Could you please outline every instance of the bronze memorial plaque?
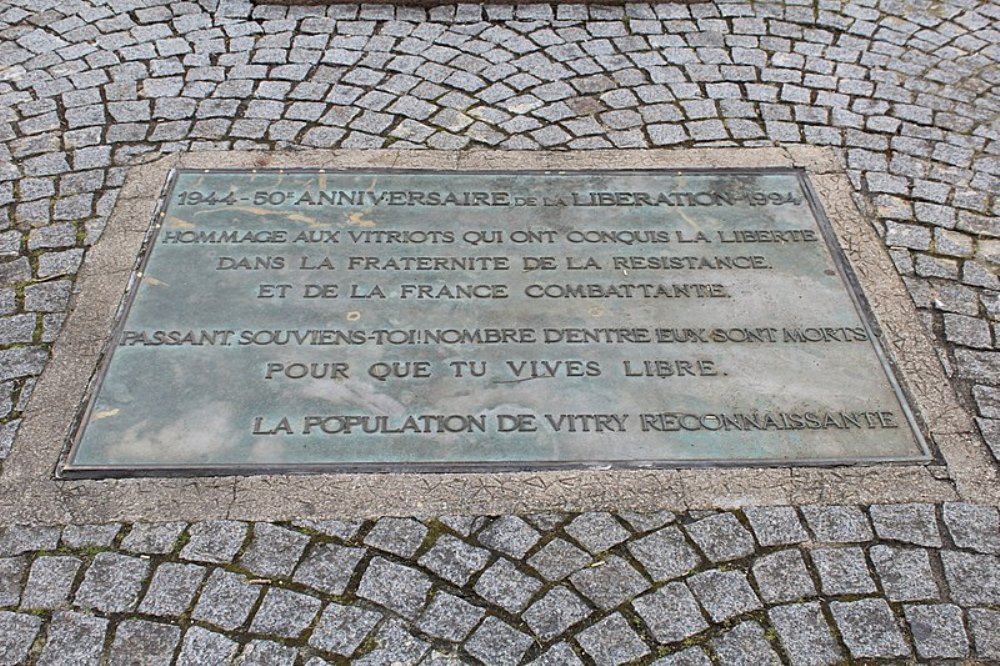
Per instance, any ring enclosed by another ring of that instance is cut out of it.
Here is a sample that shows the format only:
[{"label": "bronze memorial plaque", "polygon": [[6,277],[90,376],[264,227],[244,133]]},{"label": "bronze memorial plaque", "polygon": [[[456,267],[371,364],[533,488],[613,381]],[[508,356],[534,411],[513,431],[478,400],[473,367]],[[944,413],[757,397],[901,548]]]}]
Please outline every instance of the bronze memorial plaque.
[{"label": "bronze memorial plaque", "polygon": [[788,169],[550,172],[456,172],[312,169],[297,171],[177,171],[86,404],[62,474],[67,477],[359,470],[452,470],[713,464],[825,464],[929,460],[928,451],[804,173]]}]

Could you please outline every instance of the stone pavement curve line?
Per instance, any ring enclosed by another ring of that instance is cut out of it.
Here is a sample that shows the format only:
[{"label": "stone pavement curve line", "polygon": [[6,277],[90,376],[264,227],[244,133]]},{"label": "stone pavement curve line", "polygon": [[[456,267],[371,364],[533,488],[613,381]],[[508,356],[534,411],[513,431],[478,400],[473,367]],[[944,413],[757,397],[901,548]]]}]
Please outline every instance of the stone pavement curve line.
[{"label": "stone pavement curve line", "polygon": [[[285,6],[234,0],[0,0],[0,462],[9,455],[22,413],[70,306],[77,271],[102,230],[130,166],[182,151],[397,148],[445,151],[805,145],[835,148],[854,187],[855,201],[882,237],[951,378],[994,456],[1000,455],[1000,6],[996,1],[806,0],[604,5],[493,4]],[[724,512],[571,514],[405,517],[363,522],[337,521],[158,523],[83,525],[6,525],[0,528],[0,664],[177,663],[185,664],[468,663],[826,664],[880,659],[892,661],[1000,661],[1000,521],[995,507],[959,503],[840,507],[749,507]]]}]

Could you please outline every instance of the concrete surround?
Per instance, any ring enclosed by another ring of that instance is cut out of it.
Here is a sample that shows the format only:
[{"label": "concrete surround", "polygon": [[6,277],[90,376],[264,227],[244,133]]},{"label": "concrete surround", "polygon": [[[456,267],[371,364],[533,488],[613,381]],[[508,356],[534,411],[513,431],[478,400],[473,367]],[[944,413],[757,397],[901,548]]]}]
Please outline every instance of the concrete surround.
[{"label": "concrete surround", "polygon": [[[830,497],[852,502],[962,501],[996,502],[1000,494],[987,453],[975,436],[974,423],[953,395],[904,288],[879,241],[854,205],[836,153],[830,149],[795,147],[783,149],[596,151],[571,156],[561,153],[476,151],[461,153],[426,153],[398,151],[346,151],[193,153],[173,155],[132,169],[103,235],[81,270],[79,291],[54,355],[34,392],[15,446],[0,476],[0,503],[16,522],[87,522],[140,519],[151,514],[166,520],[226,518],[269,520],[304,518],[523,512],[568,509],[586,511],[626,506],[655,510],[821,502]],[[929,465],[894,465],[656,470],[582,470],[480,474],[335,474],[63,481],[52,478],[78,410],[66,410],[66,404],[81,404],[113,324],[172,168],[400,167],[451,170],[473,169],[706,168],[735,165],[750,167],[796,167],[806,169],[876,317],[885,345],[939,454]]]}]

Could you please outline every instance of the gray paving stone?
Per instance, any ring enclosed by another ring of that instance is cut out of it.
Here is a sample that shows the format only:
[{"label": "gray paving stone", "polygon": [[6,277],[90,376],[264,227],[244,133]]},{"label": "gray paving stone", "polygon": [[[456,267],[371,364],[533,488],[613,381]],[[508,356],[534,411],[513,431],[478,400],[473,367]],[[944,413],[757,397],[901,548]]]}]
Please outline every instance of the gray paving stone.
[{"label": "gray paving stone", "polygon": [[519,571],[513,563],[504,558],[499,558],[496,562],[480,575],[474,587],[477,594],[491,604],[500,606],[509,612],[514,613],[521,611],[535,594],[543,586],[540,581]]},{"label": "gray paving stone", "polygon": [[781,664],[781,660],[771,647],[766,638],[763,629],[757,622],[747,621],[739,624],[717,638],[713,639],[712,644],[721,664],[743,665],[750,666],[762,664]]},{"label": "gray paving stone", "polygon": [[687,573],[701,563],[702,559],[688,542],[679,528],[671,525],[629,543],[627,547],[630,552],[639,562],[653,580],[659,582],[679,577]]},{"label": "gray paving stone", "polygon": [[485,609],[473,605],[462,599],[446,592],[439,592],[434,597],[432,601],[421,616],[416,626],[422,631],[432,636],[455,642],[462,642],[485,615]]},{"label": "gray paving stone", "polygon": [[441,536],[428,551],[417,560],[421,565],[447,580],[457,585],[463,585],[476,573],[485,567],[490,558],[489,551],[468,544],[461,540],[447,534]]},{"label": "gray paving stone", "polygon": [[158,616],[179,616],[187,612],[206,574],[205,568],[198,565],[166,562],[158,566],[154,572],[145,595],[138,609],[142,613]]},{"label": "gray paving stone", "polygon": [[734,515],[730,513],[720,513],[708,517],[685,526],[686,531],[706,556],[713,562],[727,561],[741,558],[753,553],[755,545],[752,535],[742,526]]},{"label": "gray paving stone", "polygon": [[0,536],[0,557],[10,557],[36,551],[53,551],[57,548],[61,530],[53,527],[37,527],[12,525],[5,528]]},{"label": "gray paving stone", "polygon": [[564,642],[560,642],[550,648],[543,653],[536,659],[530,662],[528,666],[582,666],[583,663],[570,646]]},{"label": "gray paving stone", "polygon": [[464,645],[465,651],[475,658],[485,663],[494,664],[498,666],[512,666],[519,663],[527,650],[533,644],[533,640],[526,634],[517,630],[498,618],[489,615],[480,625]]},{"label": "gray paving stone", "polygon": [[591,558],[582,550],[560,538],[554,538],[540,549],[527,560],[528,564],[541,574],[545,579],[551,582],[559,581],[590,562]]},{"label": "gray paving stone", "polygon": [[357,607],[330,603],[325,609],[310,637],[308,643],[312,647],[325,652],[344,657],[350,657],[383,617],[381,613]]},{"label": "gray paving stone", "polygon": [[72,549],[81,549],[95,547],[106,547],[110,546],[121,529],[121,525],[117,523],[103,525],[68,525],[62,529],[61,543],[64,547]]},{"label": "gray paving stone", "polygon": [[247,643],[237,659],[238,666],[294,666],[297,656],[297,651],[293,648],[271,641],[255,639]]},{"label": "gray paving stone", "polygon": [[21,595],[21,607],[25,609],[51,609],[62,608],[68,605],[70,592],[82,564],[78,558],[66,556],[40,556],[32,563],[27,582]]},{"label": "gray paving stone", "polygon": [[426,603],[427,594],[431,587],[431,580],[424,574],[414,569],[392,562],[377,556],[369,564],[362,578],[357,591],[358,596],[369,600],[410,619],[414,619]]},{"label": "gray paving stone", "polygon": [[320,600],[310,596],[282,588],[271,587],[266,592],[262,603],[256,613],[250,626],[250,631],[254,633],[277,636],[292,639],[298,638],[312,623],[322,605]]},{"label": "gray paving stone", "polygon": [[429,650],[430,645],[407,631],[404,623],[393,618],[380,626],[375,633],[373,639],[374,645],[372,650],[364,655],[354,659],[351,663],[367,666],[371,665],[394,664],[405,666],[418,663],[423,655]]},{"label": "gray paving stone", "polygon": [[777,603],[791,601],[816,595],[815,585],[807,569],[801,553],[793,548],[769,554],[759,558],[752,565],[753,576],[762,597],[767,603]]},{"label": "gray paving stone", "polygon": [[631,604],[648,629],[650,633],[660,644],[681,641],[709,628],[697,603],[687,586],[681,582],[674,582],[635,599]]},{"label": "gray paving stone", "polygon": [[764,547],[780,545],[788,545],[800,543],[808,540],[808,536],[799,519],[794,507],[784,506],[776,507],[747,507],[744,511],[759,544]]},{"label": "gray paving stone", "polygon": [[342,594],[351,581],[357,566],[365,554],[365,550],[361,548],[346,547],[328,543],[315,543],[310,548],[309,552],[294,573],[293,581],[329,594],[338,595]]},{"label": "gray paving stone", "polygon": [[0,611],[0,666],[16,666],[23,663],[40,629],[42,622],[41,618],[30,615]]},{"label": "gray paving stone", "polygon": [[105,619],[75,612],[62,611],[54,614],[47,628],[45,645],[36,663],[46,666],[85,664],[97,664],[104,647],[105,636],[109,622]]},{"label": "gray paving stone", "polygon": [[570,579],[574,587],[586,598],[603,610],[609,610],[649,588],[650,584],[632,567],[624,560],[616,556],[611,556],[604,560],[572,574]]},{"label": "gray paving stone", "polygon": [[420,523],[413,519],[391,518],[382,518],[375,525],[365,538],[364,543],[369,546],[404,557],[408,557],[414,554],[420,546],[428,530]]},{"label": "gray paving stone", "polygon": [[904,605],[905,616],[911,632],[918,657],[925,659],[943,658],[960,659],[969,656],[969,644],[962,617],[962,610],[957,606],[949,604],[936,604],[932,605]]},{"label": "gray paving stone", "polygon": [[594,554],[605,551],[629,538],[631,534],[610,514],[605,512],[584,513],[574,519],[564,528],[567,533],[587,550]]},{"label": "gray paving stone", "polygon": [[931,566],[928,553],[925,549],[902,548],[880,545],[872,546],[869,553],[886,596],[891,601],[913,601],[939,599],[939,592]]},{"label": "gray paving stone", "polygon": [[959,548],[968,548],[983,553],[1000,554],[1000,517],[996,508],[968,503],[951,502],[943,504],[943,515],[945,524],[952,539]]},{"label": "gray paving stone", "polygon": [[74,599],[74,603],[77,607],[105,612],[125,612],[134,609],[139,600],[140,591],[149,570],[149,562],[145,560],[109,552],[104,552],[97,555],[88,569]]},{"label": "gray paving stone", "polygon": [[0,607],[16,606],[20,602],[25,573],[27,569],[27,560],[23,557],[15,557],[13,558],[0,558]]},{"label": "gray paving stone", "polygon": [[549,641],[561,635],[569,628],[589,616],[592,612],[589,606],[577,595],[565,587],[559,586],[550,590],[522,614],[522,618],[526,621],[531,630],[544,641]]},{"label": "gray paving stone", "polygon": [[819,602],[805,603],[774,607],[768,611],[768,616],[777,633],[783,648],[794,666],[822,666],[840,663],[844,660],[844,656],[826,621]]},{"label": "gray paving stone", "polygon": [[865,515],[857,507],[843,506],[809,506],[801,507],[801,511],[816,540],[820,542],[839,543],[853,543],[869,541],[874,537]]},{"label": "gray paving stone", "polygon": [[181,631],[179,627],[170,625],[139,620],[126,620],[117,625],[108,662],[110,666],[130,666],[138,662],[152,666],[169,666],[172,662],[175,651],[180,641]]},{"label": "gray paving stone", "polygon": [[941,541],[934,506],[929,504],[901,504],[897,505],[874,505],[869,509],[876,532],[880,538],[905,542],[923,546],[940,547]]},{"label": "gray paving stone", "polygon": [[1000,557],[943,550],[940,554],[946,581],[951,593],[952,600],[963,606],[1000,604]]},{"label": "gray paving stone", "polygon": [[830,609],[844,642],[853,658],[878,658],[907,657],[910,653],[888,604],[883,599],[864,599],[859,601],[845,602],[830,602]]},{"label": "gray paving stone", "polygon": [[306,535],[290,530],[266,523],[255,523],[253,540],[238,561],[242,567],[259,576],[285,578],[289,577],[300,559],[310,540]]},{"label": "gray paving stone", "polygon": [[516,516],[505,516],[497,519],[482,530],[477,536],[478,541],[488,548],[499,551],[516,559],[522,558],[541,538],[537,531],[520,518]]},{"label": "gray paving stone", "polygon": [[820,580],[821,591],[826,595],[868,594],[876,591],[875,584],[868,572],[864,552],[858,547],[846,547],[844,548],[818,548],[811,551],[811,556]]},{"label": "gray paving stone", "polygon": [[695,596],[714,622],[722,622],[738,615],[760,609],[762,604],[748,583],[744,574],[739,571],[729,571],[709,570],[692,576],[686,580]]},{"label": "gray paving stone", "polygon": [[576,640],[587,654],[600,666],[614,666],[635,660],[650,653],[649,647],[640,638],[620,613],[615,613],[576,634]]},{"label": "gray paving stone", "polygon": [[213,632],[198,626],[192,626],[186,631],[180,652],[176,662],[177,666],[214,666],[227,663],[235,656],[239,644],[221,634]]},{"label": "gray paving stone", "polygon": [[974,646],[975,656],[981,659],[1000,659],[1000,611],[982,608],[973,608],[968,611],[969,627]]},{"label": "gray paving stone", "polygon": [[631,526],[634,530],[640,533],[648,532],[657,529],[675,521],[677,515],[670,511],[648,512],[618,511],[618,516]]},{"label": "gray paving stone", "polygon": [[184,559],[201,562],[225,564],[232,562],[234,557],[242,545],[247,533],[247,525],[241,522],[221,520],[214,520],[192,524],[189,530],[190,539],[181,551],[180,556]]},{"label": "gray paving stone", "polygon": [[249,584],[244,576],[219,569],[212,570],[191,616],[195,620],[209,623],[228,631],[235,630],[244,624],[261,594],[261,586]]}]

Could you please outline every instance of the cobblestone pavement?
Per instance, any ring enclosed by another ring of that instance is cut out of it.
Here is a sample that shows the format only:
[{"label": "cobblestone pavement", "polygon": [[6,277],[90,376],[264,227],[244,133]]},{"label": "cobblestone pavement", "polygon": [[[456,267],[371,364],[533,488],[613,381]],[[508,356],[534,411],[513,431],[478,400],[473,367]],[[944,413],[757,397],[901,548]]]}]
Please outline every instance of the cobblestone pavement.
[{"label": "cobblestone pavement", "polygon": [[[129,166],[173,151],[322,148],[567,149],[811,144],[838,148],[861,206],[884,239],[952,378],[995,455],[1000,455],[1000,55],[1000,3],[967,1],[839,0],[602,6],[498,5],[288,7],[233,1],[0,0],[0,461],[7,456],[35,378],[42,371],[71,299],[75,273],[101,232]],[[0,540],[0,663],[90,663],[105,655],[110,663],[221,663],[235,654],[248,663],[326,663],[350,658],[376,663],[479,659],[488,663],[620,663],[668,656],[661,663],[832,663],[857,659],[1000,659],[1000,529],[995,508],[959,505],[753,509],[738,514],[541,516],[334,523],[9,527]]]},{"label": "cobblestone pavement", "polygon": [[1000,535],[997,509],[958,504],[908,505],[749,508],[742,512],[660,513],[543,514],[499,517],[382,518],[374,522],[299,521],[289,525],[219,521],[192,523],[10,528],[0,538],[0,664],[157,664],[285,664],[429,664],[433,663],[542,664],[831,664],[865,660],[1000,660]]}]

